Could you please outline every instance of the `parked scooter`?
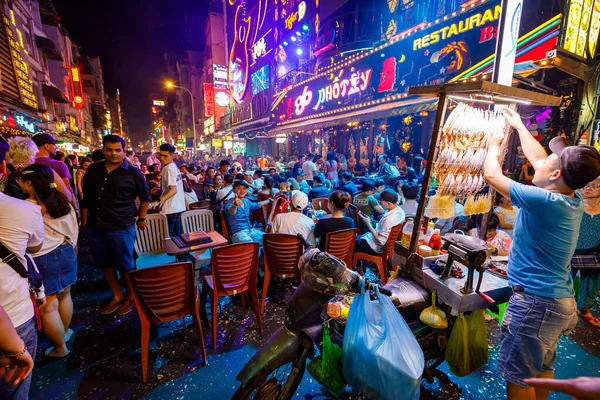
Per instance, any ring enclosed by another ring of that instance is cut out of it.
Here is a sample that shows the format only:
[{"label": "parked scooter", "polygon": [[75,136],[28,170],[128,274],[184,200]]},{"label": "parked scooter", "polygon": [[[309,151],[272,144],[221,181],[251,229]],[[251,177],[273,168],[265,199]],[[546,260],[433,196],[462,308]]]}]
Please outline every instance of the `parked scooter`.
[{"label": "parked scooter", "polygon": [[[358,292],[359,274],[347,268],[342,261],[326,253],[321,253],[317,250],[309,250],[300,261],[303,282],[294,293],[287,305],[285,324],[275,332],[242,369],[236,378],[242,384],[231,398],[236,399],[272,399],[283,400],[292,398],[304,376],[307,360],[315,357],[315,345],[320,346],[323,336],[323,324],[326,317],[326,305],[334,297]],[[430,328],[420,322],[417,313],[416,320],[406,321],[417,339],[423,351],[425,359],[425,370],[423,376],[430,382],[434,382],[432,373],[443,361],[447,341],[445,330],[438,330]],[[344,326],[335,322],[330,324],[331,340],[341,345]],[[367,281],[365,288],[373,291],[377,286],[381,293],[390,296],[391,292]]]}]

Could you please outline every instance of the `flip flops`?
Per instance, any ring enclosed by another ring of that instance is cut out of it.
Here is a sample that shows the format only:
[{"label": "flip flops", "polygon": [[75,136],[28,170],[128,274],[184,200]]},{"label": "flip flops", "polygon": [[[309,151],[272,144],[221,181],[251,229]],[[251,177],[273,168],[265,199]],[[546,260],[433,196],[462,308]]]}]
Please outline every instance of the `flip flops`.
[{"label": "flip flops", "polygon": [[44,356],[47,358],[53,358],[57,359],[59,358],[63,358],[69,354],[71,352],[67,349],[64,353],[58,353],[54,352],[56,348],[53,346],[51,347],[50,347],[44,351]]},{"label": "flip flops", "polygon": [[111,300],[112,301],[100,310],[100,314],[105,315],[107,315],[112,314],[118,310],[120,306],[124,303],[125,300],[117,301],[119,302],[114,302]]},{"label": "flip flops", "polygon": [[119,316],[123,316],[129,314],[133,309],[134,304],[132,300],[124,300],[120,305],[117,311],[117,315]]},{"label": "flip flops", "polygon": [[71,338],[73,334],[73,330],[72,329],[68,329],[65,335],[65,342],[68,342]]},{"label": "flip flops", "polygon": [[591,314],[584,314],[580,312],[578,312],[579,316],[591,325],[595,327],[596,328],[600,328],[600,321]]}]

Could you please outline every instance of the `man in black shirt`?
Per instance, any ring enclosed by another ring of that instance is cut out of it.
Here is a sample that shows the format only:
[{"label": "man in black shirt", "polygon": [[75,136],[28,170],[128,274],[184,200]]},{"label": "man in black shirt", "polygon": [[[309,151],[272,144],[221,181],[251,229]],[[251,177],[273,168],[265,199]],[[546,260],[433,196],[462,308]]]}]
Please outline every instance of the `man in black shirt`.
[{"label": "man in black shirt", "polygon": [[[89,242],[95,265],[103,271],[106,280],[113,294],[112,300],[100,310],[101,314],[111,314],[116,311],[118,315],[125,315],[132,310],[132,298],[127,288],[124,296],[114,270],[118,269],[122,276],[135,268],[133,253],[136,236],[136,225],[141,230],[146,229],[146,214],[151,197],[149,189],[143,174],[125,160],[125,141],[118,135],[106,135],[103,140],[103,150],[107,160],[89,165],[85,175],[83,185],[85,195],[82,204],[81,216],[84,229]],[[139,217],[136,222],[137,209],[135,202],[137,197],[140,201]]]}]

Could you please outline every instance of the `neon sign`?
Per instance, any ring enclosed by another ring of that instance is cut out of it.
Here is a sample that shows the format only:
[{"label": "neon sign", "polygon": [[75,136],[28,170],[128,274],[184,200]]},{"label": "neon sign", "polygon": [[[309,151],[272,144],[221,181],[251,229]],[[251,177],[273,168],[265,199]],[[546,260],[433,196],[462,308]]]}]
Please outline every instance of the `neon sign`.
[{"label": "neon sign", "polygon": [[436,30],[413,41],[413,50],[417,50],[437,43],[441,40],[445,40],[457,35],[487,24],[494,21],[498,20],[501,12],[501,6],[498,5],[492,9],[488,9],[483,12],[472,15],[462,20],[457,23],[453,23]]},{"label": "neon sign", "polygon": [[316,97],[308,86],[304,86],[302,94],[297,97],[294,102],[295,109],[294,111],[295,115],[299,116],[303,114],[307,107],[309,107],[314,98],[318,99],[312,109],[317,110],[324,104],[331,101],[348,97],[366,90],[369,86],[372,74],[372,69],[368,69],[363,71],[357,70],[351,74],[349,78],[343,79],[340,78],[342,74],[335,78],[332,83],[322,88],[318,89]]},{"label": "neon sign", "polygon": [[[0,127],[16,130],[20,128],[25,131],[31,133],[35,133],[37,129],[35,122],[30,120],[26,117],[22,115],[18,114],[7,114],[1,116]],[[14,134],[21,134],[24,132],[16,133],[7,131],[3,131],[3,133]]]},{"label": "neon sign", "polygon": [[352,95],[364,91],[369,85],[372,73],[372,68],[362,72],[359,70],[351,74],[350,78],[341,80],[337,77],[334,83],[329,85],[324,88],[319,89],[318,94],[319,95],[317,103],[312,109],[317,110],[321,104],[332,100],[336,100],[339,98]]},{"label": "neon sign", "polygon": [[27,121],[22,115],[16,115],[15,118],[16,123],[23,128],[31,133],[35,133],[36,127],[35,123]]},{"label": "neon sign", "polygon": [[213,83],[215,89],[228,89],[228,72],[227,67],[223,65],[213,64]]},{"label": "neon sign", "polygon": [[307,7],[306,2],[303,1],[299,3],[298,8],[298,21],[301,21],[304,17],[306,14]]},{"label": "neon sign", "polygon": [[214,91],[213,84],[209,83],[204,83],[203,86],[204,102],[205,112],[205,116],[214,116]]},{"label": "neon sign", "polygon": [[153,100],[153,106],[157,106],[161,107],[165,106],[165,101],[161,100]]},{"label": "neon sign", "polygon": [[229,105],[229,101],[230,99],[228,93],[223,91],[216,91],[215,96],[215,101],[218,106],[222,107],[226,107]]},{"label": "neon sign", "polygon": [[82,106],[84,101],[82,83],[80,78],[80,74],[79,67],[74,66],[70,68],[71,74],[71,78],[73,97],[73,101],[75,106],[80,107]]},{"label": "neon sign", "polygon": [[253,62],[256,62],[257,59],[267,54],[267,47],[266,42],[264,37],[263,37],[255,43],[252,47],[252,54]]},{"label": "neon sign", "polygon": [[292,29],[292,26],[293,28],[295,22],[298,21],[298,12],[291,12],[285,20],[285,25],[286,29]]},{"label": "neon sign", "polygon": [[600,30],[600,0],[594,0],[593,5],[591,0],[584,1],[582,0],[571,0],[570,2],[565,34],[563,40],[563,46],[565,50],[586,59],[589,53],[593,59],[595,55],[598,37]]}]

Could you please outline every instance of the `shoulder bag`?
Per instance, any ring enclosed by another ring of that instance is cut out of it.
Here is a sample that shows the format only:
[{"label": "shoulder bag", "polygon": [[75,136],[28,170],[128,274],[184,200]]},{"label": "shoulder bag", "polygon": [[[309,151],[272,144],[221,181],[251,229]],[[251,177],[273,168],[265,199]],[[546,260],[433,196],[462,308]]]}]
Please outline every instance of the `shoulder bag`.
[{"label": "shoulder bag", "polygon": [[42,274],[38,271],[30,257],[26,253],[24,256],[28,265],[23,265],[19,258],[0,241],[0,259],[14,270],[18,274],[23,278],[27,278],[29,286],[30,298],[33,304],[34,311],[36,318],[38,331],[40,331],[42,327],[41,322],[41,317],[36,298],[36,294],[40,292],[43,284],[43,279]]}]

